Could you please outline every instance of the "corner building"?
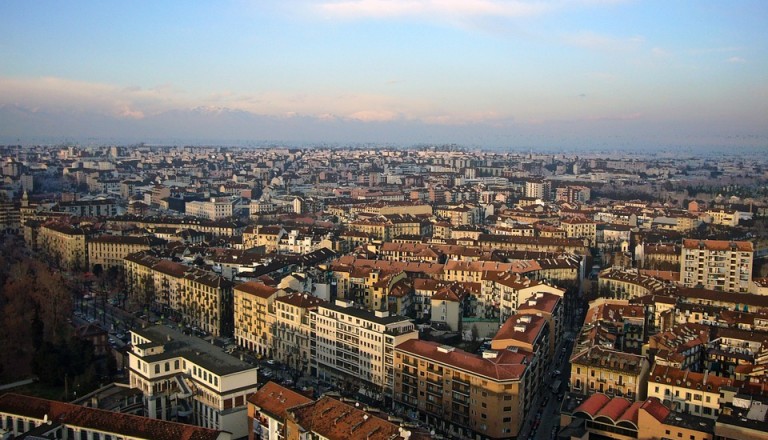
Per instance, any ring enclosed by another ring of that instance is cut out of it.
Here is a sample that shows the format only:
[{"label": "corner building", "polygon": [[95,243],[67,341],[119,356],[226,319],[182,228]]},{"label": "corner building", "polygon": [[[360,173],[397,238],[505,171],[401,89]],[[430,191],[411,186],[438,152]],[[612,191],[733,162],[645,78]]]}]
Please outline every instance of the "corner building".
[{"label": "corner building", "polygon": [[395,401],[441,432],[454,437],[482,440],[515,438],[519,434],[532,396],[528,392],[531,388],[531,374],[529,366],[533,355],[515,348],[505,350],[485,352],[483,356],[476,355],[430,341],[408,340],[395,348]]}]

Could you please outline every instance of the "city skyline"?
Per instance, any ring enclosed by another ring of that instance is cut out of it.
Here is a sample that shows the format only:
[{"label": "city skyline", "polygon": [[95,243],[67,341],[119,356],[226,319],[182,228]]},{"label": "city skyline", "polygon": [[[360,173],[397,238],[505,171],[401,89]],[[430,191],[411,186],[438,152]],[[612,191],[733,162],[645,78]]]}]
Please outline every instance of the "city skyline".
[{"label": "city skyline", "polygon": [[719,148],[761,148],[768,139],[767,27],[768,7],[764,2],[644,2],[597,0],[536,2],[480,0],[448,1],[361,0],[312,2],[300,0],[288,2],[236,1],[224,2],[102,3],[8,2],[1,5],[0,142],[28,143],[66,141],[258,143],[268,141],[305,144],[369,142],[408,145],[423,143],[451,143],[490,148]]}]

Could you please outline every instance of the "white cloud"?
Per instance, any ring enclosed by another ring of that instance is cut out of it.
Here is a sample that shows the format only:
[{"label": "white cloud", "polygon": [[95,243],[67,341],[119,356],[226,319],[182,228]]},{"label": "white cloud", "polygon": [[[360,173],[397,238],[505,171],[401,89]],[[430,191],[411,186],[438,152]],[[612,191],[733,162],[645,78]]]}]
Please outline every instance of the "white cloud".
[{"label": "white cloud", "polygon": [[319,9],[323,12],[331,15],[346,18],[384,18],[410,16],[429,18],[442,17],[470,17],[485,16],[508,17],[526,17],[540,14],[552,10],[555,6],[555,2],[530,1],[470,0],[348,0],[326,2],[319,5]]},{"label": "white cloud", "polygon": [[727,59],[728,64],[729,63],[744,63],[747,61],[742,57],[738,56],[734,56]]}]

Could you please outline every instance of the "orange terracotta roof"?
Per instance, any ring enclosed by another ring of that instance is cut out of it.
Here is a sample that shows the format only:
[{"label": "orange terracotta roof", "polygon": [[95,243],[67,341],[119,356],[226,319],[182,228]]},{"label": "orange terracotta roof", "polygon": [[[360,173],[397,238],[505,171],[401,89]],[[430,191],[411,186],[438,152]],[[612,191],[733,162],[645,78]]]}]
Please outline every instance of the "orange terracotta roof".
[{"label": "orange terracotta roof", "polygon": [[667,417],[670,414],[671,410],[662,404],[662,403],[659,399],[654,397],[650,397],[645,401],[641,407],[641,409],[647,412],[660,422],[663,422]]},{"label": "orange terracotta roof", "polygon": [[597,415],[597,413],[612,399],[604,394],[600,393],[596,393],[591,396],[584,401],[574,410],[574,414],[577,412],[583,412],[589,415],[593,418]]},{"label": "orange terracotta roof", "polygon": [[475,374],[488,377],[495,380],[503,381],[520,379],[525,373],[531,353],[523,351],[499,350],[495,358],[487,358],[450,347],[443,346],[435,342],[414,339],[405,342],[397,346],[396,349],[403,352],[469,371]]},{"label": "orange terracotta roof", "polygon": [[400,434],[400,426],[376,416],[369,414],[362,410],[327,396],[325,396],[314,402],[293,408],[289,411],[291,418],[305,430],[317,434],[329,440],[365,439],[370,440],[389,440],[404,439]]},{"label": "orange terracotta roof", "polygon": [[285,421],[288,409],[300,405],[307,403],[312,402],[310,398],[270,381],[259,389],[258,391],[247,398],[248,402],[258,407],[258,410],[281,422]]},{"label": "orange terracotta roof", "polygon": [[248,281],[248,282],[240,284],[235,287],[235,290],[237,290],[263,298],[268,298],[279,290],[275,288],[256,281]]},{"label": "orange terracotta roof", "polygon": [[602,416],[608,418],[615,423],[617,422],[627,409],[631,406],[632,402],[624,398],[618,397],[614,397],[608,402],[600,409],[596,415],[596,417]]},{"label": "orange terracotta roof", "polygon": [[184,424],[143,417],[129,414],[119,413],[77,405],[11,393],[0,396],[0,412],[43,420],[47,416],[50,421],[62,423],[66,425],[117,434],[121,436],[143,439],[162,440],[214,440],[219,438],[221,431]]}]

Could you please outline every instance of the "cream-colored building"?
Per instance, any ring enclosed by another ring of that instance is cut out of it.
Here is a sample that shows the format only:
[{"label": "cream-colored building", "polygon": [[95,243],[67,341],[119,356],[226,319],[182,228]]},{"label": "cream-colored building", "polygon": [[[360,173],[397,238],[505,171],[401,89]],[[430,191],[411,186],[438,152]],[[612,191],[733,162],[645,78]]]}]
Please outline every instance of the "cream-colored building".
[{"label": "cream-colored building", "polygon": [[66,269],[82,270],[88,268],[88,263],[87,259],[88,255],[86,242],[87,238],[87,234],[85,229],[64,224],[54,223],[41,225],[37,238],[38,242],[38,249],[58,263],[62,267]]},{"label": "cream-colored building", "polygon": [[597,235],[596,223],[594,221],[578,219],[567,219],[561,221],[560,224],[561,228],[565,230],[567,238],[581,238],[589,240],[590,245],[595,246]]},{"label": "cream-colored building", "polygon": [[233,201],[229,198],[212,198],[208,201],[194,201],[186,202],[185,207],[185,214],[192,216],[212,220],[218,220],[233,216]]},{"label": "cream-colored building", "polygon": [[574,354],[571,358],[571,373],[569,381],[570,392],[589,396],[595,393],[604,393],[610,396],[622,396],[635,401],[644,400],[646,396],[646,388],[650,366],[646,357],[639,355],[626,353],[597,346],[592,346],[585,350]]},{"label": "cream-colored building", "polygon": [[355,307],[352,301],[336,300],[335,304],[320,305],[316,311],[311,312],[311,318],[314,323],[315,329],[317,371],[318,377],[342,384],[346,383],[366,387],[376,394],[382,393],[390,396],[394,386],[394,347],[405,341],[418,338],[418,332],[413,322],[406,317],[392,316],[386,311],[373,312]]},{"label": "cream-colored building", "polygon": [[270,331],[273,342],[272,357],[284,364],[303,373],[316,373],[316,366],[315,362],[316,350],[312,343],[312,337],[313,329],[311,323],[311,312],[316,311],[318,307],[325,304],[323,300],[306,293],[295,292],[287,295],[278,297],[274,300],[273,307],[274,312],[270,314]]},{"label": "cream-colored building", "polygon": [[703,373],[699,373],[668,366],[656,365],[651,372],[648,381],[648,397],[658,398],[673,410],[707,418],[716,419],[720,413],[721,388],[734,387],[734,380],[711,374],[707,371]]},{"label": "cream-colored building", "polygon": [[142,237],[136,236],[120,236],[104,235],[87,240],[88,258],[90,267],[94,268],[98,265],[105,271],[113,267],[124,269],[124,258],[130,254],[138,252],[145,251],[163,246],[166,241],[149,236]]},{"label": "cream-colored building", "polygon": [[162,325],[131,330],[131,350],[129,354],[129,380],[131,387],[141,390],[145,397],[148,417],[166,420],[176,418],[198,426],[231,432],[233,438],[247,437],[247,406],[246,397],[257,390],[257,368],[225,353],[220,349],[201,339],[187,335]]},{"label": "cream-colored building", "polygon": [[733,292],[745,293],[749,292],[752,279],[753,256],[754,252],[752,243],[745,241],[731,241],[684,239],[681,257],[681,275],[680,282],[687,287],[701,287],[705,289]]},{"label": "cream-colored building", "polygon": [[144,252],[127,255],[124,262],[126,286],[130,300],[140,306],[152,307],[169,316],[174,316],[178,321],[190,326],[197,327],[214,336],[228,336],[233,334],[232,313],[233,315],[232,283],[217,274],[170,261],[154,257]]}]

